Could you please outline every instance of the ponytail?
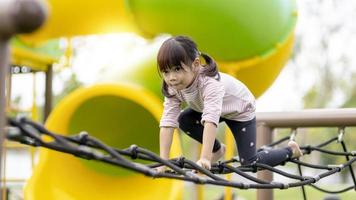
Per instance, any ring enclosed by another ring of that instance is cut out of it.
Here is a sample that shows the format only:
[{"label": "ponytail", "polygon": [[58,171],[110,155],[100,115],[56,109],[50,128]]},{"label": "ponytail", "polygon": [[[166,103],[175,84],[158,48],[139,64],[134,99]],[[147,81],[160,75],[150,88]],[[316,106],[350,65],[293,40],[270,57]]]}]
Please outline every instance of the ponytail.
[{"label": "ponytail", "polygon": [[168,86],[166,82],[163,80],[161,91],[164,96],[170,98],[174,96],[175,95],[170,94],[168,90]]},{"label": "ponytail", "polygon": [[206,63],[204,66],[203,74],[210,77],[214,77],[217,76],[217,80],[220,80],[220,74],[218,72],[218,68],[216,62],[208,55],[204,53],[201,53],[201,55],[204,59]]}]

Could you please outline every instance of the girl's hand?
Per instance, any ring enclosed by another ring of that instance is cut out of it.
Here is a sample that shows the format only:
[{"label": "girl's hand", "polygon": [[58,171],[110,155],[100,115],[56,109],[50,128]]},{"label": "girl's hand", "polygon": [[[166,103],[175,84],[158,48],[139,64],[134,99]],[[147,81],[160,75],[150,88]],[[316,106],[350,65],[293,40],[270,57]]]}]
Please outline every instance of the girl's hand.
[{"label": "girl's hand", "polygon": [[211,161],[205,158],[201,158],[195,163],[201,167],[206,169],[209,170],[211,169]]},{"label": "girl's hand", "polygon": [[166,166],[164,165],[156,168],[155,169],[156,171],[160,173],[164,173],[166,169]]}]

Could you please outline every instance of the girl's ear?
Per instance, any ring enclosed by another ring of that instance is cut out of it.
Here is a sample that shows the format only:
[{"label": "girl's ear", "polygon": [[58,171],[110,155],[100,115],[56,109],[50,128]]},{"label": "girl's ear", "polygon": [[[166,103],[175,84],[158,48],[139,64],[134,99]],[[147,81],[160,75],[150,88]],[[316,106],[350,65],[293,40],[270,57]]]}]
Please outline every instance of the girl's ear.
[{"label": "girl's ear", "polygon": [[193,67],[196,68],[200,66],[201,65],[199,57],[195,58],[195,59],[192,64],[193,64]]}]

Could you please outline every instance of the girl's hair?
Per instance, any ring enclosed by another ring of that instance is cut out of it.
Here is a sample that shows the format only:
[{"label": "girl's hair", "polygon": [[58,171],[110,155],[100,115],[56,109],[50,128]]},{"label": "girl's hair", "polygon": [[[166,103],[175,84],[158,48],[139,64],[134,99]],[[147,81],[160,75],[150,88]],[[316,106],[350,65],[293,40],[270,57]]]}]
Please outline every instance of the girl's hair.
[{"label": "girl's hair", "polygon": [[[158,70],[160,73],[167,70],[171,69],[173,67],[182,67],[182,63],[190,66],[197,57],[202,56],[206,63],[202,72],[204,76],[205,75],[210,77],[214,77],[218,75],[217,79],[220,80],[220,76],[218,70],[216,62],[208,55],[204,53],[200,53],[197,48],[196,44],[193,40],[188,37],[184,36],[175,36],[177,37],[172,37],[166,40],[162,45],[159,50],[157,58]],[[169,97],[173,97],[174,95],[169,94],[168,90],[168,86],[163,79],[162,90],[163,96]]]}]

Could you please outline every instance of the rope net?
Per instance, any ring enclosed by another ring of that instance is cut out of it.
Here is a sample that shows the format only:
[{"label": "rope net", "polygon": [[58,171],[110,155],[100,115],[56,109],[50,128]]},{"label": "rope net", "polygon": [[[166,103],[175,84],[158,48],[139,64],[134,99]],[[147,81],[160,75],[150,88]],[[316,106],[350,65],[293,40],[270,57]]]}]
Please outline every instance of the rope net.
[{"label": "rope net", "polygon": [[[42,125],[30,120],[26,118],[20,118],[16,119],[8,118],[7,137],[10,140],[37,147],[42,147],[69,154],[85,159],[94,160],[106,163],[131,170],[154,178],[167,178],[193,182],[197,184],[206,184],[237,188],[242,189],[286,189],[296,187],[302,187],[304,198],[305,194],[304,186],[311,186],[323,192],[332,194],[345,192],[352,189],[356,189],[356,182],[354,173],[352,169],[352,165],[356,160],[356,151],[348,151],[344,142],[342,139],[343,131],[336,137],[315,146],[310,145],[301,147],[304,155],[309,154],[314,151],[337,156],[342,156],[346,158],[346,162],[338,165],[322,165],[306,163],[296,159],[290,159],[286,162],[294,163],[298,168],[299,174],[293,174],[280,170],[275,167],[259,163],[241,166],[239,162],[238,158],[213,163],[210,170],[204,169],[191,160],[181,157],[168,160],[161,159],[157,154],[133,144],[127,149],[117,149],[109,146],[85,132],[70,136],[65,136],[51,132]],[[346,168],[349,169],[353,181],[353,185],[347,187],[339,190],[330,190],[319,187],[315,183],[324,178],[340,172]],[[260,179],[250,175],[250,171],[254,173],[262,170],[266,170],[286,177],[295,180],[292,182],[284,183]],[[233,173],[250,180],[251,183],[232,181],[227,180],[218,175]],[[303,176],[301,166],[321,170],[322,172],[313,176]],[[342,152],[327,150],[325,147],[334,142],[340,143],[343,150]],[[262,147],[260,150],[269,149],[281,143],[290,139],[290,137],[285,137],[275,142]],[[165,172],[158,173],[154,168],[158,167],[164,165],[168,168]],[[150,161],[149,164],[142,164],[138,162],[140,160]],[[42,139],[44,135],[51,137],[50,141]]]}]

